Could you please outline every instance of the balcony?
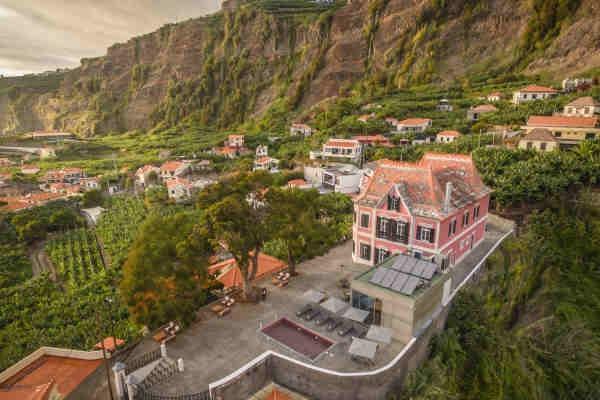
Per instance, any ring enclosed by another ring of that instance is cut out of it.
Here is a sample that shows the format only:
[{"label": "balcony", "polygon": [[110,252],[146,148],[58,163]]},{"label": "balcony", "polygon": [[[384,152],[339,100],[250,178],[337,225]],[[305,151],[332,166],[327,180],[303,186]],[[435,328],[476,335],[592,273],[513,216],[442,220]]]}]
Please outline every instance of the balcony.
[{"label": "balcony", "polygon": [[398,243],[408,244],[409,223],[402,222],[379,217],[377,221],[376,236],[378,239],[382,239]]}]

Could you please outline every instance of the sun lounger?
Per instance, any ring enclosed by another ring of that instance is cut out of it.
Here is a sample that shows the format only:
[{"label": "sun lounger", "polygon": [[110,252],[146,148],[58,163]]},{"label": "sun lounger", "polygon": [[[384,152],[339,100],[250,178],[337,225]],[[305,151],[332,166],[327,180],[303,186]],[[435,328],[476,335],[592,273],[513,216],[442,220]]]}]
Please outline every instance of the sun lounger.
[{"label": "sun lounger", "polygon": [[304,315],[304,319],[307,321],[310,321],[314,319],[320,315],[321,313],[322,312],[318,309],[314,309]]},{"label": "sun lounger", "polygon": [[320,316],[315,319],[315,324],[319,326],[322,325],[324,325],[332,318],[330,314],[326,313],[322,313]]},{"label": "sun lounger", "polygon": [[301,308],[301,309],[296,312],[296,316],[299,317],[301,317],[307,313],[312,310],[313,307],[309,304],[306,305]]},{"label": "sun lounger", "polygon": [[331,332],[341,325],[343,321],[339,318],[338,318],[332,317],[327,324],[327,331]]},{"label": "sun lounger", "polygon": [[365,327],[360,325],[354,324],[352,328],[352,336],[360,338],[363,338],[366,334],[368,331],[369,330]]},{"label": "sun lounger", "polygon": [[344,337],[342,336],[346,336],[353,328],[353,323],[350,321],[345,321],[340,327],[338,330],[338,335]]}]

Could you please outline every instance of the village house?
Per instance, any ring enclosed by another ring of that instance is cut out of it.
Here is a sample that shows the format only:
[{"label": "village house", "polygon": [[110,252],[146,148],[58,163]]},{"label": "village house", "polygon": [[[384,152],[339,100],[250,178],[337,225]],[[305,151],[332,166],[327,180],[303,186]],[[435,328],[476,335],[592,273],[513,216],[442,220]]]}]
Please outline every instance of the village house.
[{"label": "village house", "polygon": [[44,184],[59,183],[68,183],[72,184],[79,183],[84,176],[83,170],[80,168],[73,167],[69,168],[63,168],[59,170],[50,170],[45,173],[41,180]]},{"label": "village house", "polygon": [[81,187],[82,190],[95,190],[100,189],[100,181],[98,177],[83,177],[85,178],[81,178],[79,183]]},{"label": "village house", "polygon": [[497,102],[502,100],[503,96],[501,92],[496,91],[487,95],[486,99],[490,102]]},{"label": "village house", "polygon": [[521,127],[527,134],[536,129],[540,128],[545,129],[551,132],[553,136],[557,139],[561,148],[565,148],[576,145],[584,140],[592,140],[600,137],[600,132],[599,117],[571,117],[557,115],[553,116],[530,116],[526,126]]},{"label": "village house", "polygon": [[332,192],[349,194],[358,193],[364,171],[351,164],[333,164],[326,166],[304,166],[304,179],[308,182],[322,193]]},{"label": "village house", "polygon": [[0,167],[5,168],[10,167],[14,165],[14,162],[7,158],[0,158]]},{"label": "village house", "polygon": [[158,179],[160,178],[161,172],[160,168],[152,165],[144,165],[136,170],[135,175],[135,183],[142,187],[146,187],[153,183],[157,183]]},{"label": "village house", "polygon": [[565,92],[570,92],[583,89],[589,88],[593,84],[593,80],[589,78],[567,78],[562,81],[562,87]]},{"label": "village house", "polygon": [[555,150],[559,148],[559,141],[552,134],[548,129],[541,128],[537,128],[528,132],[524,137],[519,140],[518,147],[521,149],[533,149],[541,151],[551,151]]},{"label": "village house", "polygon": [[205,171],[211,169],[212,165],[212,164],[211,160],[205,159],[201,160],[197,163],[198,170]]},{"label": "village house", "polygon": [[293,123],[290,128],[290,135],[293,136],[301,135],[305,137],[311,136],[312,134],[312,128],[309,126],[305,124],[299,123]]},{"label": "village house", "polygon": [[40,172],[40,168],[34,165],[23,164],[20,170],[22,174],[27,175],[34,175]]},{"label": "village house", "polygon": [[185,178],[179,177],[175,177],[166,181],[166,185],[169,198],[174,200],[177,202],[190,198],[192,194],[192,185],[191,181]]},{"label": "village house", "polygon": [[254,162],[253,171],[257,171],[262,170],[274,173],[278,172],[279,160],[268,156],[263,156],[255,159]]},{"label": "village house", "polygon": [[458,139],[461,135],[458,131],[448,130],[447,130],[439,132],[436,136],[436,142],[439,143],[449,143],[453,142]]},{"label": "village house", "polygon": [[384,136],[380,134],[375,135],[371,135],[357,136],[352,137],[352,140],[356,140],[364,146],[369,147],[375,147],[379,146],[384,147],[393,147],[393,146],[389,139]]},{"label": "village house", "polygon": [[287,188],[294,189],[308,189],[312,188],[312,185],[305,180],[300,178],[296,179],[293,179],[287,182]]},{"label": "village house", "polygon": [[545,100],[555,96],[558,94],[558,91],[552,88],[536,85],[530,85],[526,87],[514,92],[512,102],[517,105],[526,102],[540,100]]},{"label": "village house", "polygon": [[245,135],[231,134],[229,136],[228,134],[227,147],[243,148],[244,147]]},{"label": "village house", "polygon": [[426,153],[419,162],[413,163],[384,160],[379,161],[373,175],[364,186],[355,202],[353,232],[353,260],[358,263],[373,265],[381,262],[391,255],[409,253],[417,258],[432,260],[441,265],[443,269],[456,264],[483,240],[491,190],[484,185],[470,155]]},{"label": "village house", "polygon": [[600,102],[596,101],[592,96],[588,96],[586,97],[581,97],[569,103],[565,106],[563,111],[563,115],[568,116],[573,116],[592,117],[600,113]]},{"label": "village house", "polygon": [[9,173],[0,173],[0,187],[3,187],[7,185],[12,179],[12,175]]},{"label": "village house", "polygon": [[497,111],[497,108],[492,105],[486,104],[484,105],[480,105],[472,107],[467,111],[467,119],[470,121],[478,121],[481,117],[482,115],[495,112]]},{"label": "village house", "polygon": [[61,194],[69,196],[77,195],[81,193],[81,186],[78,184],[74,184],[62,182],[57,182],[49,184],[49,189],[50,193]]},{"label": "village house", "polygon": [[[422,133],[432,126],[432,120],[425,118],[410,118],[401,121],[397,121],[394,125],[396,129],[396,132],[405,134],[414,133]],[[393,122],[392,118],[389,120]]]},{"label": "village house", "polygon": [[358,161],[362,155],[362,145],[359,141],[350,139],[344,139],[330,138],[324,145],[323,143],[322,151],[319,155],[324,158],[347,159],[354,161]]},{"label": "village house", "polygon": [[182,161],[167,161],[160,166],[160,179],[164,180],[177,177],[183,177],[191,172],[191,166],[188,162]]},{"label": "village house", "polygon": [[231,159],[237,158],[240,154],[240,149],[236,147],[231,147],[226,146],[222,147],[218,147],[213,149],[213,154]]},{"label": "village house", "polygon": [[359,122],[365,123],[369,121],[371,119],[375,118],[375,113],[372,113],[368,114],[364,114],[360,116],[357,118]]},{"label": "village house", "polygon": [[255,153],[256,158],[268,156],[268,146],[264,145],[258,145]]},{"label": "village house", "polygon": [[449,112],[453,111],[453,107],[449,102],[447,99],[442,99],[438,102],[437,109],[438,111],[443,112]]}]

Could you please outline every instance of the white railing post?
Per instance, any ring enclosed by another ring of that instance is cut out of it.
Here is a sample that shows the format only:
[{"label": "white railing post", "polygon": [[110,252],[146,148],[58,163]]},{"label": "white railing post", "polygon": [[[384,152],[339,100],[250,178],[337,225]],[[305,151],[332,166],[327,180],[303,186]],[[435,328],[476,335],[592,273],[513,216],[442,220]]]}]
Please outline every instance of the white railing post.
[{"label": "white railing post", "polygon": [[126,379],[127,392],[128,396],[128,400],[135,400],[135,395],[137,390],[135,385],[138,383],[137,379],[132,375],[128,375]]},{"label": "white railing post", "polygon": [[160,346],[161,356],[161,357],[166,358],[167,356],[167,351],[165,342],[162,342]]},{"label": "white railing post", "polygon": [[177,362],[177,364],[179,372],[184,372],[184,362],[183,358],[179,358]]},{"label": "white railing post", "polygon": [[119,399],[124,399],[124,394],[125,375],[126,365],[120,362],[116,362],[114,366],[112,367],[117,395]]}]

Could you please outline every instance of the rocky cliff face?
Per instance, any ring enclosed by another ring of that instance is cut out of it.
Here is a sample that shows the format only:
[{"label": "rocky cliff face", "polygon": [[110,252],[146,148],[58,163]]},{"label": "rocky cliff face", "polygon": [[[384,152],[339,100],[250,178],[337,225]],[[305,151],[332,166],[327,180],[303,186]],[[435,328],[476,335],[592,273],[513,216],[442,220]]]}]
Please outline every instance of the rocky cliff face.
[{"label": "rocky cliff face", "polygon": [[[338,94],[350,85],[361,81],[367,86],[399,87],[431,81],[450,82],[455,78],[492,69],[531,72],[549,71],[558,77],[600,66],[600,7],[595,0],[571,0],[567,16],[553,16],[555,27],[540,26],[531,23],[540,12],[526,0],[353,0],[333,11],[306,15],[273,14],[257,6],[238,1],[225,3],[222,11],[213,15],[166,26],[155,32],[110,47],[105,57],[83,60],[80,67],[65,74],[58,87],[47,91],[20,89],[10,95],[0,89],[0,132],[10,133],[36,129],[65,129],[82,135],[150,128],[158,124],[174,124],[186,117],[222,127],[234,125],[263,112],[278,99],[289,109],[305,107]],[[543,49],[535,54],[523,42],[533,28],[535,34],[546,34]]]}]

